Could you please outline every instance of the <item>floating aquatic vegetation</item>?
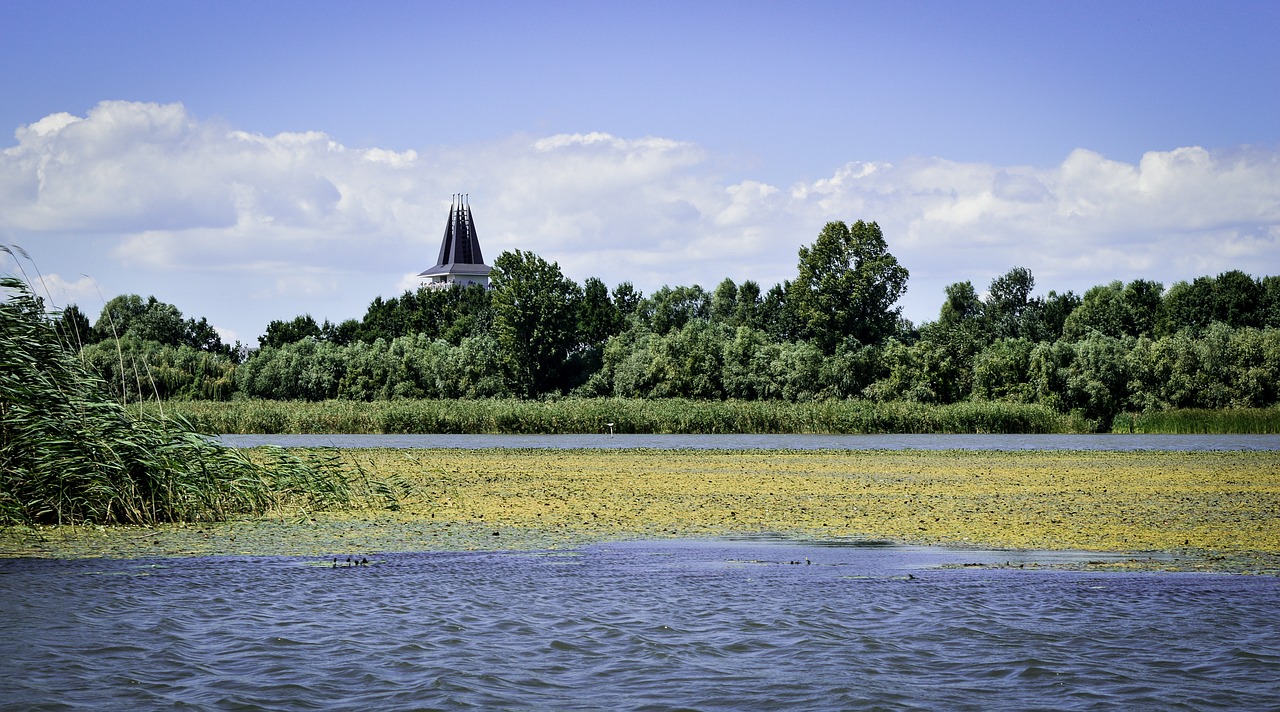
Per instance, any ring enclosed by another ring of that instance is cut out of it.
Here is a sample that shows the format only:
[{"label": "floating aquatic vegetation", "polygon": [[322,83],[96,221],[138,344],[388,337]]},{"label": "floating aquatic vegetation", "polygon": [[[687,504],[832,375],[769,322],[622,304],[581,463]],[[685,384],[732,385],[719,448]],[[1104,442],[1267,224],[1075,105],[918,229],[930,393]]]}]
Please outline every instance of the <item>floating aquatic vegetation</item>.
[{"label": "floating aquatic vegetation", "polygon": [[[369,498],[362,508],[241,520],[200,528],[173,525],[138,534],[85,528],[35,529],[7,538],[6,551],[39,555],[242,554],[367,555],[373,552],[478,549],[563,549],[594,542],[639,539],[728,537],[769,533],[815,541],[879,541],[993,548],[1178,553],[1212,569],[1275,571],[1280,565],[1280,452],[895,451],[505,450],[361,450],[361,466],[371,475],[411,487],[392,510]],[[1168,566],[1159,558],[1148,567]]]}]

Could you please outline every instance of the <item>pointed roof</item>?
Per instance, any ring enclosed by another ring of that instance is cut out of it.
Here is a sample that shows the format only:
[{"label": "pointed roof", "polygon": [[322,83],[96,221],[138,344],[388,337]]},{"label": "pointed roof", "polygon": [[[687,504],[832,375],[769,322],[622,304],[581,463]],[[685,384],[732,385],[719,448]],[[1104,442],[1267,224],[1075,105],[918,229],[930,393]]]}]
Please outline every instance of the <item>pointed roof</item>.
[{"label": "pointed roof", "polygon": [[464,194],[454,194],[437,261],[435,266],[419,274],[420,277],[440,276],[452,274],[487,275],[492,269],[485,265],[475,229],[469,202]]}]

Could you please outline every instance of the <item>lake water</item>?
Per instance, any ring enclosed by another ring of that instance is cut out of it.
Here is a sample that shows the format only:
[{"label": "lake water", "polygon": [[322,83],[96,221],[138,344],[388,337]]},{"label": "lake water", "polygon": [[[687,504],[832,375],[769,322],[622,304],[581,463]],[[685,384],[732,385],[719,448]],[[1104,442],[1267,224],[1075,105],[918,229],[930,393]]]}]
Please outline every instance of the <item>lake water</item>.
[{"label": "lake water", "polygon": [[276,445],[287,447],[389,448],[524,448],[615,449],[638,448],[675,449],[901,449],[1036,450],[1168,450],[1183,451],[1206,450],[1280,450],[1280,435],[1127,435],[1109,434],[1087,435],[817,435],[615,435],[342,435],[219,435],[223,443],[237,447]]},{"label": "lake water", "polygon": [[[329,558],[203,558],[168,560],[0,560],[0,710],[269,709],[847,710],[852,709],[1280,709],[1280,582],[1276,578],[1195,574],[1095,573],[1017,569],[1018,561],[1080,556],[886,546],[838,546],[749,540],[601,545],[574,552],[419,553],[374,555],[370,566],[334,566]],[[978,569],[961,565],[1007,561],[1016,568]]]}]

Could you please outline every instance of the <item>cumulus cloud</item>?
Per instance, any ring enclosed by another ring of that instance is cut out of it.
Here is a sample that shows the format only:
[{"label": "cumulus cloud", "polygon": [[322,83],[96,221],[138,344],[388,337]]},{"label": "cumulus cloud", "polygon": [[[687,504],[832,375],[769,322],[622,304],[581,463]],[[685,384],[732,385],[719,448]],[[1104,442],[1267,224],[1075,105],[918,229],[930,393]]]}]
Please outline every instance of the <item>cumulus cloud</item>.
[{"label": "cumulus cloud", "polygon": [[892,163],[846,162],[819,180],[779,186],[719,171],[717,161],[698,145],[661,137],[625,138],[602,132],[508,137],[473,146],[420,147],[409,151],[345,147],[322,132],[304,131],[268,136],[193,117],[181,104],[103,102],[81,117],[59,112],[17,129],[16,143],[0,152],[0,235],[109,236],[118,264],[158,272],[202,271],[236,275],[255,284],[245,294],[294,295],[306,312],[306,300],[347,290],[351,273],[380,275],[388,292],[414,284],[412,275],[433,263],[450,195],[469,190],[485,255],[490,262],[504,249],[528,249],[557,262],[576,280],[598,275],[610,284],[629,279],[648,291],[666,283],[710,286],[723,277],[758,280],[765,287],[794,275],[797,247],[812,242],[826,220],[877,220],[885,230],[891,250],[912,272],[912,293],[933,317],[945,283],[971,278],[977,285],[1017,264],[1031,268],[1042,286],[1063,289],[1143,276],[1167,281],[1239,267],[1256,274],[1280,272],[1280,151],[1264,146],[1222,151],[1193,147],[1147,153],[1134,165],[1080,149],[1049,167],[1003,166],[915,157]]}]

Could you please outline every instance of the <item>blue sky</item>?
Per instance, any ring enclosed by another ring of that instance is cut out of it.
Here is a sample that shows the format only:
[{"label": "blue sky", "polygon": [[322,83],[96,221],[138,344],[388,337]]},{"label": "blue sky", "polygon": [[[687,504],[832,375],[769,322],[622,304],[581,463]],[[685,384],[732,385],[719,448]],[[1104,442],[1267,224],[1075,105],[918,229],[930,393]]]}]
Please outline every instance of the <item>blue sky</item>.
[{"label": "blue sky", "polygon": [[911,276],[904,314],[918,322],[936,317],[945,284],[968,279],[980,288],[1015,265],[1031,268],[1042,294],[1143,277],[1166,283],[1239,268],[1258,276],[1280,273],[1280,11],[1277,2],[1035,2],[639,3],[9,2],[0,15],[0,241],[30,251],[57,302],[75,302],[92,315],[115,293],[152,294],[250,344],[270,320],[305,313],[334,320],[360,316],[374,295],[395,296],[434,261],[451,194],[469,192],[485,256],[523,248],[556,262],[574,279],[630,280],[647,293],[664,284],[714,286],[725,277],[769,285],[794,276],[797,248],[813,241],[826,220],[876,220]]}]

